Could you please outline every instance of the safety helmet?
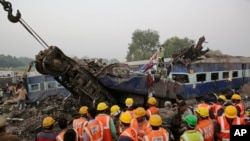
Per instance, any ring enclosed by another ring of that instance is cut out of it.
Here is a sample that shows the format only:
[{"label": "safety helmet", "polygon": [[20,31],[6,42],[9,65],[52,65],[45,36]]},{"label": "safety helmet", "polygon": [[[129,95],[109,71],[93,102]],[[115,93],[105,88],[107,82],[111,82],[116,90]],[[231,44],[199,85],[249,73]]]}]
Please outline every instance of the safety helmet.
[{"label": "safety helmet", "polygon": [[227,118],[231,118],[232,119],[236,117],[237,115],[237,110],[235,106],[229,105],[231,106],[227,106],[225,109],[225,115]]},{"label": "safety helmet", "polygon": [[226,101],[226,97],[223,95],[219,95],[218,99],[223,99],[221,100]]},{"label": "safety helmet", "polygon": [[144,108],[143,107],[139,107],[135,109],[135,113],[133,114],[135,114],[135,118],[137,118],[142,117],[146,115],[146,112]]},{"label": "safety helmet", "polygon": [[126,123],[130,124],[128,123],[130,123],[132,119],[131,115],[127,112],[125,112],[121,114],[120,118],[119,118],[121,122]]},{"label": "safety helmet", "polygon": [[97,106],[97,110],[100,111],[102,111],[108,108],[107,104],[104,102],[100,102]]},{"label": "safety helmet", "polygon": [[132,106],[134,102],[132,98],[127,98],[125,101],[126,106]]},{"label": "safety helmet", "polygon": [[151,116],[150,117],[149,121],[150,125],[155,126],[161,126],[162,124],[162,118],[157,114],[155,114]]},{"label": "safety helmet", "polygon": [[241,96],[238,94],[233,94],[231,98],[233,100],[241,100]]},{"label": "safety helmet", "polygon": [[6,126],[7,122],[7,120],[4,116],[0,116],[0,128]]},{"label": "safety helmet", "polygon": [[47,128],[54,124],[55,121],[52,117],[48,116],[44,118],[42,124],[43,127],[46,128]]},{"label": "safety helmet", "polygon": [[147,104],[154,105],[157,103],[157,102],[155,98],[154,97],[150,97],[147,102],[149,103]]},{"label": "safety helmet", "polygon": [[110,115],[113,115],[120,110],[120,107],[117,105],[113,105],[110,110]]},{"label": "safety helmet", "polygon": [[88,107],[86,106],[82,106],[79,111],[79,114],[83,115],[88,113]]},{"label": "safety helmet", "polygon": [[191,127],[195,127],[197,124],[197,117],[196,116],[192,114],[187,114],[189,115],[185,116],[185,119],[184,119],[187,124]]},{"label": "safety helmet", "polygon": [[209,110],[205,107],[199,107],[196,109],[196,113],[198,113],[201,117],[205,118],[209,116]]}]

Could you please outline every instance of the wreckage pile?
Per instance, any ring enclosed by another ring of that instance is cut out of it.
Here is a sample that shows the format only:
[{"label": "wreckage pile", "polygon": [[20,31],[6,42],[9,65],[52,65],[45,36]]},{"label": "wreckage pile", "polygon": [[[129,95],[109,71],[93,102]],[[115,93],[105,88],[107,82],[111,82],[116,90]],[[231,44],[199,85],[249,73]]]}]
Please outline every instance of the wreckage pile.
[{"label": "wreckage pile", "polygon": [[[39,103],[31,103],[27,104],[24,110],[20,111],[16,108],[16,103],[14,102],[5,102],[1,107],[2,114],[7,117],[8,122],[7,131],[8,133],[12,133],[18,135],[21,140],[22,141],[27,141],[34,140],[36,135],[42,128],[41,124],[42,120],[45,116],[49,115],[55,118],[56,121],[60,117],[65,117],[68,121],[69,128],[71,125],[72,127],[72,120],[78,116],[79,103],[78,100],[72,97],[64,97],[60,95],[54,95],[48,97]],[[58,133],[60,130],[56,122],[55,124],[55,128],[54,130]]]}]

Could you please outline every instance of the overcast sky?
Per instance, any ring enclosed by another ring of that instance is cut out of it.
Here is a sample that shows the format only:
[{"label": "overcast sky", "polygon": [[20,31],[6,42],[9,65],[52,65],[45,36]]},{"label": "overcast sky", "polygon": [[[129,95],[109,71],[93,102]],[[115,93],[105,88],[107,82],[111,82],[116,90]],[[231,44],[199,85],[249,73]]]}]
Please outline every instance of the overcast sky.
[{"label": "overcast sky", "polygon": [[[197,41],[199,37],[204,35],[208,43],[203,46],[208,49],[219,50],[226,54],[245,56],[250,56],[250,0],[70,0],[9,0],[12,4],[13,14],[16,14],[16,10],[19,9],[24,20],[50,45],[58,46],[67,55],[71,57],[75,56],[80,57],[87,56],[91,58],[95,57],[111,59],[116,58],[121,61],[124,61],[128,50],[128,44],[132,42],[131,38],[133,33],[136,29],[145,30],[149,29],[158,31],[160,38],[160,43],[162,43],[167,39],[177,35],[180,39],[185,37]],[[43,48],[19,23],[13,24],[8,21],[6,12],[0,5],[0,54],[9,55],[20,57],[24,56],[34,58]]]}]

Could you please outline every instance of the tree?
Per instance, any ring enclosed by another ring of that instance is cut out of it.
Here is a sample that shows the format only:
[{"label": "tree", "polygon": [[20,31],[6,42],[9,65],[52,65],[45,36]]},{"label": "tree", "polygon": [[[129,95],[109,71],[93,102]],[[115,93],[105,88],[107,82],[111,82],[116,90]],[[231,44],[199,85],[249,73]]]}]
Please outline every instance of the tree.
[{"label": "tree", "polygon": [[157,47],[159,47],[159,35],[157,31],[149,30],[151,29],[145,30],[140,30],[138,29],[133,33],[132,38],[132,42],[133,43],[129,44],[127,56],[126,57],[127,61],[135,61],[148,59],[157,51]]},{"label": "tree", "polygon": [[172,56],[172,54],[177,53],[178,50],[184,47],[187,47],[194,44],[196,42],[193,40],[191,40],[186,37],[182,39],[179,39],[181,38],[174,36],[176,37],[172,37],[166,40],[163,45],[164,49],[164,56],[167,58]]}]

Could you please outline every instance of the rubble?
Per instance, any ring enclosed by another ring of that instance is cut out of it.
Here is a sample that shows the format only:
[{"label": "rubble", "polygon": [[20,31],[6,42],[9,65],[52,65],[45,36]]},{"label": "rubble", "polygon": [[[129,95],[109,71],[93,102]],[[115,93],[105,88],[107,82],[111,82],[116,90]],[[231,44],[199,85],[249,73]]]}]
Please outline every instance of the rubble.
[{"label": "rubble", "polygon": [[[68,120],[68,124],[70,128],[72,125],[72,120],[78,116],[78,110],[80,106],[79,102],[80,101],[72,97],[64,97],[60,95],[54,95],[48,97],[39,103],[27,103],[25,109],[21,111],[19,111],[16,107],[16,103],[14,102],[5,102],[5,104],[0,105],[2,113],[7,119],[8,123],[7,130],[8,133],[12,133],[18,135],[21,140],[22,141],[27,141],[34,140],[37,133],[42,130],[41,124],[42,118],[48,115],[49,115],[53,117],[56,121],[59,117],[64,117]],[[55,124],[54,131],[59,132],[60,130],[56,122]],[[12,101],[10,100],[5,100],[8,101]]]}]

